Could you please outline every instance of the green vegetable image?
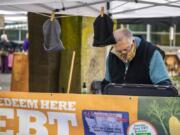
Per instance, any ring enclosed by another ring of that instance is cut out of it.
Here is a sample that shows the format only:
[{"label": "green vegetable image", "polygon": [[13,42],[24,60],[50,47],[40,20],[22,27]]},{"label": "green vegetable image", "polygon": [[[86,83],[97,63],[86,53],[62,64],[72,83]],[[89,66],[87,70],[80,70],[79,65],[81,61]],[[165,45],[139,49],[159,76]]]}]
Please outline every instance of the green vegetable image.
[{"label": "green vegetable image", "polygon": [[175,116],[171,116],[169,120],[169,126],[170,134],[173,135],[179,135],[180,133],[180,122]]},{"label": "green vegetable image", "polygon": [[156,129],[158,133],[158,135],[180,135],[180,98],[174,98],[170,97],[168,98],[162,98],[158,97],[160,98],[141,98],[139,102],[139,110],[138,119],[141,120],[145,120],[150,122]]}]

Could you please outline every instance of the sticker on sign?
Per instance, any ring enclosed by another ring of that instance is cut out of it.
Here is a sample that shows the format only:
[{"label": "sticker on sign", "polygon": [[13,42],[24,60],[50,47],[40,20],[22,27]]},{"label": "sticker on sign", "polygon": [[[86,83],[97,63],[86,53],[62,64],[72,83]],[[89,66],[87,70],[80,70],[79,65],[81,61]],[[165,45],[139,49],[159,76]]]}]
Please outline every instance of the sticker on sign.
[{"label": "sticker on sign", "polygon": [[152,124],[146,121],[140,120],[139,121],[132,123],[128,128],[127,135],[157,135],[157,131],[156,130]]}]

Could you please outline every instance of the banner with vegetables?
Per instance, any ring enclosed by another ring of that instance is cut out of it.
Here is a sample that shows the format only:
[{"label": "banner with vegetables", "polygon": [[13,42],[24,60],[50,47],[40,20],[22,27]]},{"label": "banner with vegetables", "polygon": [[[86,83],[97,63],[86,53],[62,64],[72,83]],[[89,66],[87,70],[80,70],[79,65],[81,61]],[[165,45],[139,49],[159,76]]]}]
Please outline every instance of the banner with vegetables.
[{"label": "banner with vegetables", "polygon": [[150,97],[152,98],[144,97],[139,97],[138,104],[138,119],[141,120],[142,120],[152,124],[150,125],[155,128],[154,129],[158,135],[180,135],[180,98],[166,97],[168,98],[160,97]]},{"label": "banner with vegetables", "polygon": [[150,97],[117,96],[101,95],[79,94],[36,93],[14,92],[0,92],[0,135],[6,135],[4,134],[13,135],[82,135],[180,135],[180,98],[172,98]]},{"label": "banner with vegetables", "polygon": [[0,92],[0,135],[126,135],[129,124],[137,120],[137,113],[138,97],[120,96],[91,95],[89,94],[74,94],[40,93],[11,92]]}]

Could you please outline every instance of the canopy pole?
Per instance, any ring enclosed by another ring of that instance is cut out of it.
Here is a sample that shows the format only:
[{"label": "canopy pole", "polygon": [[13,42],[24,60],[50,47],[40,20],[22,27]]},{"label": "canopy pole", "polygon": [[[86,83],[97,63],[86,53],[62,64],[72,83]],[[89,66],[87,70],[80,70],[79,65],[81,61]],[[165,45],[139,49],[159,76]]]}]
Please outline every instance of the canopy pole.
[{"label": "canopy pole", "polygon": [[110,2],[109,0],[106,4],[107,11],[108,13],[107,14],[111,17],[113,15],[109,12],[110,8]]},{"label": "canopy pole", "polygon": [[152,7],[161,6],[167,6],[171,7],[180,8],[180,6],[172,5],[169,4],[173,4],[179,2],[179,0],[176,0],[178,1],[174,1],[165,3],[151,3],[153,2],[149,3],[145,3],[141,1],[137,2],[139,3],[146,4],[151,4],[153,5],[138,8],[134,9],[130,9],[118,12],[112,12],[113,15],[125,13],[136,11],[144,9],[147,9]]},{"label": "canopy pole", "polygon": [[[99,4],[108,2],[110,0],[104,0],[96,2],[86,3],[79,5],[69,7],[65,7],[58,9],[55,10],[59,11],[64,11],[65,10],[78,8],[88,6]],[[110,1],[114,1],[116,0],[112,0]]]}]

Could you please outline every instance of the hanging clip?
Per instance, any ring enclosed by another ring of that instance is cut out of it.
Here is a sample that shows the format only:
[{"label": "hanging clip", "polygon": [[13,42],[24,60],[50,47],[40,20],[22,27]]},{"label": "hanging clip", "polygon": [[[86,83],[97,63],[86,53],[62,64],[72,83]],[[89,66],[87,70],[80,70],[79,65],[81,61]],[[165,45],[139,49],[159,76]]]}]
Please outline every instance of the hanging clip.
[{"label": "hanging clip", "polygon": [[50,20],[53,21],[55,18],[55,11],[52,11]]},{"label": "hanging clip", "polygon": [[101,7],[100,14],[102,18],[104,15],[104,7]]}]

